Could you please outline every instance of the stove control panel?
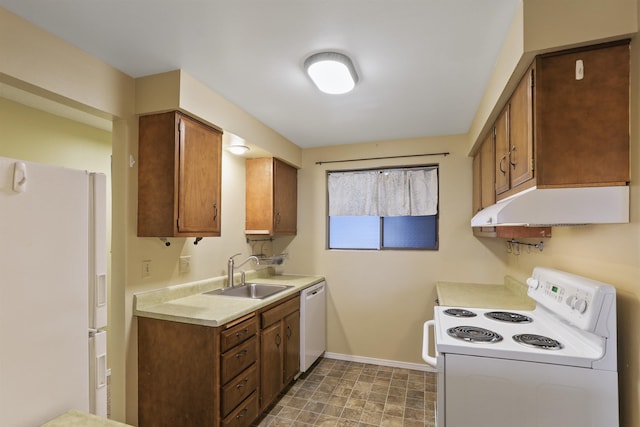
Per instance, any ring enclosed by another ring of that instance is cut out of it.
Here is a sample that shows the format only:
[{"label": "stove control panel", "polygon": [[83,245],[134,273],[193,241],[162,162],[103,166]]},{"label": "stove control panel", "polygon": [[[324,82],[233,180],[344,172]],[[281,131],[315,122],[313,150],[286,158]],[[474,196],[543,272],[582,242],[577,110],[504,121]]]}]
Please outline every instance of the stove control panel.
[{"label": "stove control panel", "polygon": [[549,310],[560,316],[570,323],[584,330],[594,331],[601,312],[605,294],[610,293],[615,294],[615,290],[612,286],[568,273],[546,268],[536,267],[531,278],[527,279],[528,288],[528,295]]}]

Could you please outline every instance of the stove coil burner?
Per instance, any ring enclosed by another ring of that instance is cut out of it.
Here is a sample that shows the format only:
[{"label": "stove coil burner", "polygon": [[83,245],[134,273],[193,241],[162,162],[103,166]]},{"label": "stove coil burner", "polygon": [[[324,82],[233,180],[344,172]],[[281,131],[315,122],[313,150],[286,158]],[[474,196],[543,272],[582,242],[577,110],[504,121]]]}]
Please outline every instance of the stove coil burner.
[{"label": "stove coil burner", "polygon": [[558,341],[544,336],[533,334],[521,334],[513,336],[514,341],[527,346],[540,349],[549,350],[561,350],[564,346]]},{"label": "stove coil burner", "polygon": [[468,342],[477,343],[494,343],[502,341],[503,337],[500,335],[494,332],[483,328],[471,326],[458,326],[447,330],[448,335],[452,337],[464,340]]},{"label": "stove coil burner", "polygon": [[515,323],[532,323],[533,319],[525,315],[510,312],[498,311],[486,312],[485,315],[487,318],[504,322]]},{"label": "stove coil burner", "polygon": [[446,310],[445,309],[444,313],[450,316],[462,318],[467,318],[476,317],[476,313],[473,312],[465,309],[455,308],[451,308]]}]

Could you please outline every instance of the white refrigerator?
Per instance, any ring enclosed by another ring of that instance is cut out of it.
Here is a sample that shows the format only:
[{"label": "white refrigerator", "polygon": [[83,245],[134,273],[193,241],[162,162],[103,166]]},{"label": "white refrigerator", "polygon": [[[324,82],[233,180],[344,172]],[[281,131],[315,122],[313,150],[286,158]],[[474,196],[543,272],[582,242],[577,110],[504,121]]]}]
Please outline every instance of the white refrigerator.
[{"label": "white refrigerator", "polygon": [[107,407],[107,370],[106,347],[107,304],[106,179],[105,175],[0,157],[0,427],[35,427],[74,408],[106,417]]}]

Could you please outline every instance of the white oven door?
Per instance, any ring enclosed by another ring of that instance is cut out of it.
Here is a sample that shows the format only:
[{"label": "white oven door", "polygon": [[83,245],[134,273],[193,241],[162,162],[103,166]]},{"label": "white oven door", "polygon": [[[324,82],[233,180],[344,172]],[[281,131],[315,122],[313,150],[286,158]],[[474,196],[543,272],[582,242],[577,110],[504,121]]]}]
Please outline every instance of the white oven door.
[{"label": "white oven door", "polygon": [[556,427],[618,427],[618,392],[616,372],[532,362],[527,362],[476,356],[445,354],[443,358],[444,372],[444,423],[437,427],[537,427],[541,426]]}]

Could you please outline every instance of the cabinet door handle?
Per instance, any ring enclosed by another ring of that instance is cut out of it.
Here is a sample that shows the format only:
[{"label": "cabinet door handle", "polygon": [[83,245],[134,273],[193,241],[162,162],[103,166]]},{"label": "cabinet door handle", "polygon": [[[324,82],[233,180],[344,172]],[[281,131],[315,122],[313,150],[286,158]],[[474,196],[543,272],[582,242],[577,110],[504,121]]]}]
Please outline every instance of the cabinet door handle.
[{"label": "cabinet door handle", "polygon": [[214,223],[217,219],[218,213],[217,203],[214,203],[213,206],[214,213],[213,218]]},{"label": "cabinet door handle", "polygon": [[276,344],[279,348],[280,345],[282,340],[280,335],[279,332],[276,336]]},{"label": "cabinet door handle", "polygon": [[236,417],[237,420],[241,419],[243,417],[247,414],[248,410],[248,408],[245,408],[244,410],[239,413]]},{"label": "cabinet door handle", "polygon": [[239,389],[247,385],[248,381],[248,378],[246,378],[235,386],[237,387],[235,388]]},{"label": "cabinet door handle", "polygon": [[247,350],[244,350],[236,354],[236,359],[240,359],[242,357],[246,356],[248,352]]},{"label": "cabinet door handle", "polygon": [[278,211],[276,214],[276,225],[279,225],[280,221],[280,214]]},{"label": "cabinet door handle", "polygon": [[290,325],[287,325],[287,339],[290,339],[292,334],[291,328]]},{"label": "cabinet door handle", "polygon": [[516,167],[517,161],[516,163],[515,158],[516,146],[513,146],[509,153],[510,155],[510,165],[511,165],[514,170]]},{"label": "cabinet door handle", "polygon": [[499,164],[499,168],[500,172],[504,175],[506,175],[506,170],[504,170],[502,165],[504,160],[506,159],[506,153],[500,160]]}]

